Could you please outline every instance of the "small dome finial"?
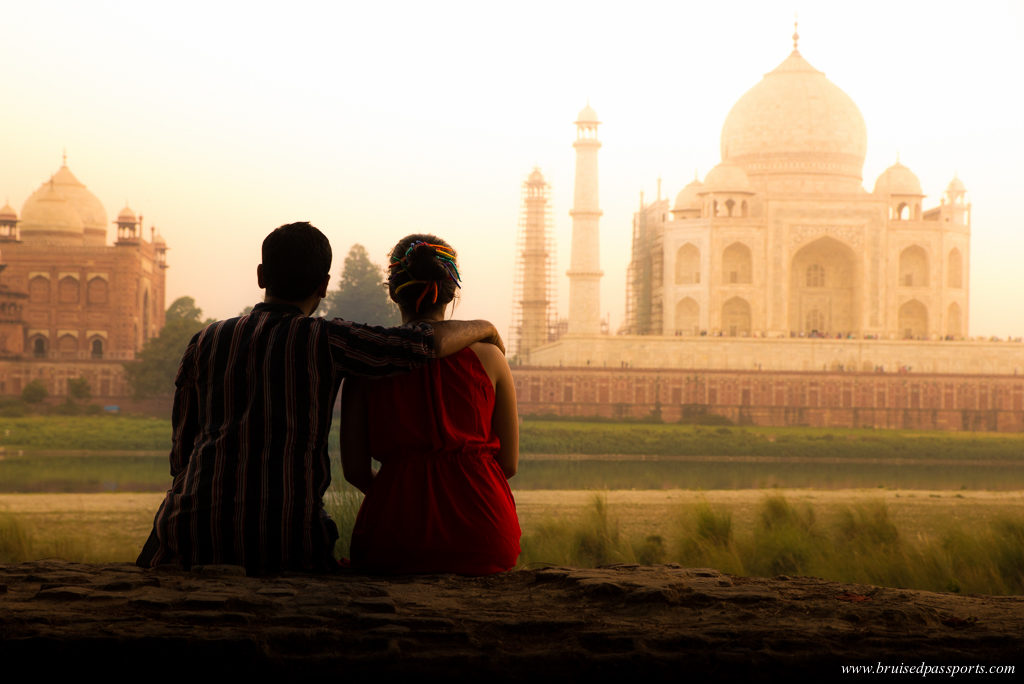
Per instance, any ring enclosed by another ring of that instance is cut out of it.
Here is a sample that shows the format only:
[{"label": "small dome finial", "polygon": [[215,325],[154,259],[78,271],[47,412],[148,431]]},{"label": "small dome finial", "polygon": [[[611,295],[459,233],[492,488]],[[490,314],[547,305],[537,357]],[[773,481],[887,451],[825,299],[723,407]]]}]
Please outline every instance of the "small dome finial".
[{"label": "small dome finial", "polygon": [[793,42],[793,48],[794,52],[797,51],[798,47],[799,34],[798,33],[798,23],[797,14],[795,11],[794,16],[794,32],[792,36]]},{"label": "small dome finial", "polygon": [[67,165],[67,157],[66,146],[62,151],[62,167],[66,167]]}]

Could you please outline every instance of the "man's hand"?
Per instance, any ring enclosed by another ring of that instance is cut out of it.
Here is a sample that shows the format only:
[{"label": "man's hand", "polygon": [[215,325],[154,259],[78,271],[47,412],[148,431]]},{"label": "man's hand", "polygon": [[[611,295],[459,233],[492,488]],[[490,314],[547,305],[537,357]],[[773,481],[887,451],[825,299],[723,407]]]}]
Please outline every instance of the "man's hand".
[{"label": "man's hand", "polygon": [[440,358],[448,356],[457,352],[475,342],[483,342],[493,344],[504,354],[505,350],[501,337],[494,326],[488,321],[483,320],[463,321],[450,320],[431,323],[434,330],[434,347],[436,356]]},{"label": "man's hand", "polygon": [[504,356],[505,352],[505,348],[502,339],[496,329],[493,329],[493,334],[479,341],[491,344],[497,347]]}]

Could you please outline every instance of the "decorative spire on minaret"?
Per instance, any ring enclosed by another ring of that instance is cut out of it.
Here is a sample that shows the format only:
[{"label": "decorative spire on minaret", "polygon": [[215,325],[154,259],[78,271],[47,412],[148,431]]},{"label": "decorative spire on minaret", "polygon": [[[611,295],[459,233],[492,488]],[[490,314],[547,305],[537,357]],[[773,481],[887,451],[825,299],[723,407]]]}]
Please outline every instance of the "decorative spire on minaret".
[{"label": "decorative spire on minaret", "polygon": [[576,121],[577,137],[573,145],[576,150],[576,162],[574,202],[570,215],[573,223],[570,267],[568,271],[570,292],[568,334],[599,334],[601,330],[600,307],[600,280],[603,274],[600,269],[599,254],[599,220],[602,213],[598,205],[598,173],[597,154],[601,144],[597,138],[597,130],[600,123],[596,113],[587,102],[587,106],[580,111]]},{"label": "decorative spire on minaret", "polygon": [[67,157],[66,146],[62,151],[62,167],[66,167],[67,165]]},{"label": "decorative spire on minaret", "polygon": [[794,16],[794,32],[792,36],[793,42],[793,51],[796,52],[798,51],[798,40],[799,40],[797,15],[795,11]]}]

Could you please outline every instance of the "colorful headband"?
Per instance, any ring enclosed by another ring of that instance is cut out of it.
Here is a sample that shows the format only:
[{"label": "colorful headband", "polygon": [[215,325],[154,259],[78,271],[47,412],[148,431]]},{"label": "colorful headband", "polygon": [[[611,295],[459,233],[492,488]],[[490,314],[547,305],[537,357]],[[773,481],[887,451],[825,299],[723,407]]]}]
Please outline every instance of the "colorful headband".
[{"label": "colorful headband", "polygon": [[[409,246],[401,258],[392,255],[389,269],[399,268],[399,272],[410,274],[408,269],[410,257],[417,248],[427,247],[432,249],[435,257],[440,261],[443,268],[456,287],[461,288],[460,277],[455,259],[455,252],[445,245],[434,244],[423,241],[416,241]],[[422,292],[416,301],[416,312],[418,312],[427,292],[433,290],[432,303],[436,304],[439,294],[438,281],[415,280],[411,279],[394,289],[394,295],[407,286],[414,284],[421,284],[425,285]]]}]

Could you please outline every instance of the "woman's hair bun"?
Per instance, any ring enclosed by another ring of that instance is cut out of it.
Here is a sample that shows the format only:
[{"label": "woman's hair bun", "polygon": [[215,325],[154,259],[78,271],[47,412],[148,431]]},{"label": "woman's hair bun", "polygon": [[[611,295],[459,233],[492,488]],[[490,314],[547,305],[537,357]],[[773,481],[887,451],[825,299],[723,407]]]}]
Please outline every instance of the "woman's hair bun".
[{"label": "woman's hair bun", "polygon": [[407,268],[413,279],[431,281],[447,278],[448,273],[443,264],[438,258],[436,249],[433,245],[422,242],[413,246],[408,254]]},{"label": "woman's hair bun", "polygon": [[405,311],[419,312],[422,306],[445,305],[453,299],[460,282],[455,251],[444,241],[434,235],[424,234],[415,234],[404,237],[391,251],[388,283],[390,296]]}]

